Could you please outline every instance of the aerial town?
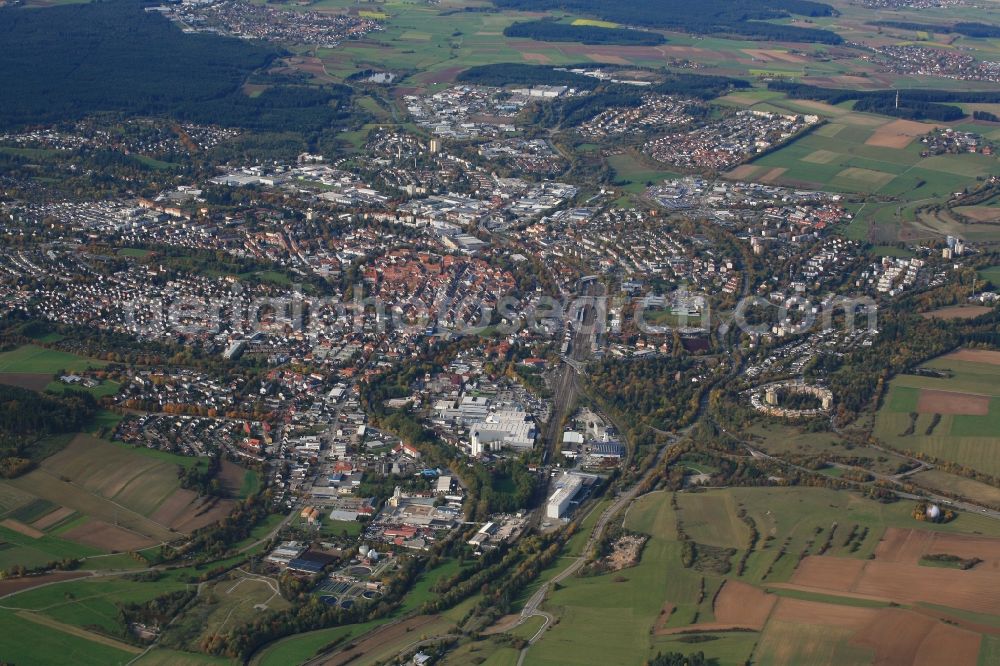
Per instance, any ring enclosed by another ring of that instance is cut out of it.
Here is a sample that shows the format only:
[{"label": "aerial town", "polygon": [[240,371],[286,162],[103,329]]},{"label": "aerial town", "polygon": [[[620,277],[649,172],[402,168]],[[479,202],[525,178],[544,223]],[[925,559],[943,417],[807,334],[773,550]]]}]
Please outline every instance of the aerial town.
[{"label": "aerial town", "polygon": [[699,7],[659,0],[637,9],[582,0],[556,5],[534,0],[371,2],[312,0],[51,3],[0,1],[0,78],[11,92],[0,113],[0,656],[2,664],[645,665],[993,664],[1000,647],[1000,409],[1000,101],[995,17],[968,2],[872,1],[710,3]]}]

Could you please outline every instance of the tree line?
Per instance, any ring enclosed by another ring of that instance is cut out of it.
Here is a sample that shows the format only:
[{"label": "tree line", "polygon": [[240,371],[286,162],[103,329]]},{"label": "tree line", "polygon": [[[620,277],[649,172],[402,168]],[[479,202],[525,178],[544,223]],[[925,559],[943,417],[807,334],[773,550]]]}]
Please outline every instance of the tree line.
[{"label": "tree line", "polygon": [[526,22],[517,22],[504,29],[504,36],[515,37],[554,42],[578,42],[590,45],[604,44],[617,45],[650,46],[662,44],[668,41],[662,34],[647,31],[586,25],[576,25],[548,20]]},{"label": "tree line", "polygon": [[893,20],[875,20],[867,24],[877,27],[885,27],[913,31],[919,31],[942,34],[955,33],[974,38],[993,38],[1000,37],[1000,26],[993,25],[977,22],[959,22],[952,25],[933,24]]},{"label": "tree line", "polygon": [[704,0],[695,4],[684,0],[655,0],[639,3],[609,3],[602,0],[492,0],[498,8],[528,11],[558,10],[597,17],[604,20],[645,27],[658,28],[701,34],[722,34],[757,40],[771,40],[839,44],[844,41],[838,34],[828,30],[766,22],[775,19],[787,19],[793,14],[810,17],[831,16],[836,12],[830,5],[808,0]]},{"label": "tree line", "polygon": [[[1000,103],[1000,91],[971,91],[916,89],[902,91],[892,90],[876,90],[868,91],[826,88],[787,81],[773,81],[768,83],[768,89],[786,93],[790,98],[821,101],[834,105],[855,100],[855,110],[866,111],[915,120],[926,119],[951,121],[965,116],[964,110],[951,104],[964,103]],[[896,106],[897,94],[899,102]]]}]

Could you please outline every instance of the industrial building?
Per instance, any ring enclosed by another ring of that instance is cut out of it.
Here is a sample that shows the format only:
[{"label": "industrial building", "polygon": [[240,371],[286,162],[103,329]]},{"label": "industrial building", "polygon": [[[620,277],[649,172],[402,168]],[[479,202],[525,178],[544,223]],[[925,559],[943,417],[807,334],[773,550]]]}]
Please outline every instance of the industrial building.
[{"label": "industrial building", "polygon": [[584,479],[582,475],[564,472],[555,484],[555,489],[548,499],[546,506],[546,518],[556,520],[562,517],[583,486]]}]

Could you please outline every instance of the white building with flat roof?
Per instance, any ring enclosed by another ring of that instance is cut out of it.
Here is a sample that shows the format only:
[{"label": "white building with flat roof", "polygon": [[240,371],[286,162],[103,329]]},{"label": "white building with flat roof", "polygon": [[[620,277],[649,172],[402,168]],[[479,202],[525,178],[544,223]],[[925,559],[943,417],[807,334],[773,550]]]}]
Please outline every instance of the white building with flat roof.
[{"label": "white building with flat roof", "polygon": [[546,506],[546,518],[556,520],[562,517],[566,512],[570,504],[582,487],[584,479],[579,475],[564,472],[555,484],[555,489],[548,499]]}]

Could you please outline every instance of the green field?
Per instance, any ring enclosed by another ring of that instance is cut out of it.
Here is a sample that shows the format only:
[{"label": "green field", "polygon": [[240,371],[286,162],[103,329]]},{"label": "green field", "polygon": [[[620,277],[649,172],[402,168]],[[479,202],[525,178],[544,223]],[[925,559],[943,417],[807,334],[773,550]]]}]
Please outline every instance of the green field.
[{"label": "green field", "polygon": [[980,279],[986,280],[992,285],[993,289],[1000,289],[1000,266],[992,266],[990,267],[979,271],[979,275]]},{"label": "green field", "polygon": [[[1000,442],[1000,366],[942,357],[926,363],[923,367],[946,371],[954,376],[941,378],[912,375],[901,375],[892,380],[883,405],[876,415],[875,436],[891,447],[958,463],[989,474],[1000,475],[1000,457],[997,453]],[[918,400],[921,389],[934,390],[988,397],[988,413],[984,415],[956,414],[942,414],[936,425],[934,412],[919,413],[910,434],[911,413],[918,413]]]},{"label": "green field", "polygon": [[233,660],[197,653],[183,652],[162,648],[154,648],[143,655],[134,663],[138,666],[215,666],[232,665],[238,663]]},{"label": "green field", "polygon": [[0,610],[0,652],[6,662],[14,664],[50,664],[65,663],[67,655],[72,655],[72,663],[89,666],[101,666],[124,665],[135,657],[134,653],[106,645],[61,631],[18,615],[14,612],[7,610]]},{"label": "green field", "polygon": [[79,372],[87,369],[104,367],[107,363],[64,352],[47,349],[33,345],[25,345],[11,351],[0,353],[0,373],[31,373],[52,375],[61,370],[68,372]]},{"label": "green field", "polygon": [[118,603],[129,602],[144,602],[166,593],[184,589],[185,585],[165,576],[162,580],[147,582],[137,582],[115,578],[72,581],[35,589],[20,593],[4,600],[4,607],[36,612],[68,625],[100,631],[110,636],[121,636],[124,631],[119,619]]},{"label": "green field", "polygon": [[628,192],[639,193],[645,191],[648,183],[659,184],[664,180],[676,178],[678,174],[666,170],[653,168],[642,163],[634,155],[627,153],[620,153],[607,158],[609,166],[615,171],[617,181],[625,181],[624,190]]},{"label": "green field", "polygon": [[335,643],[359,636],[375,628],[385,622],[376,620],[367,623],[343,626],[303,633],[289,638],[283,639],[273,644],[264,650],[254,662],[260,666],[286,666],[290,664],[300,664],[310,659],[321,649]]}]

